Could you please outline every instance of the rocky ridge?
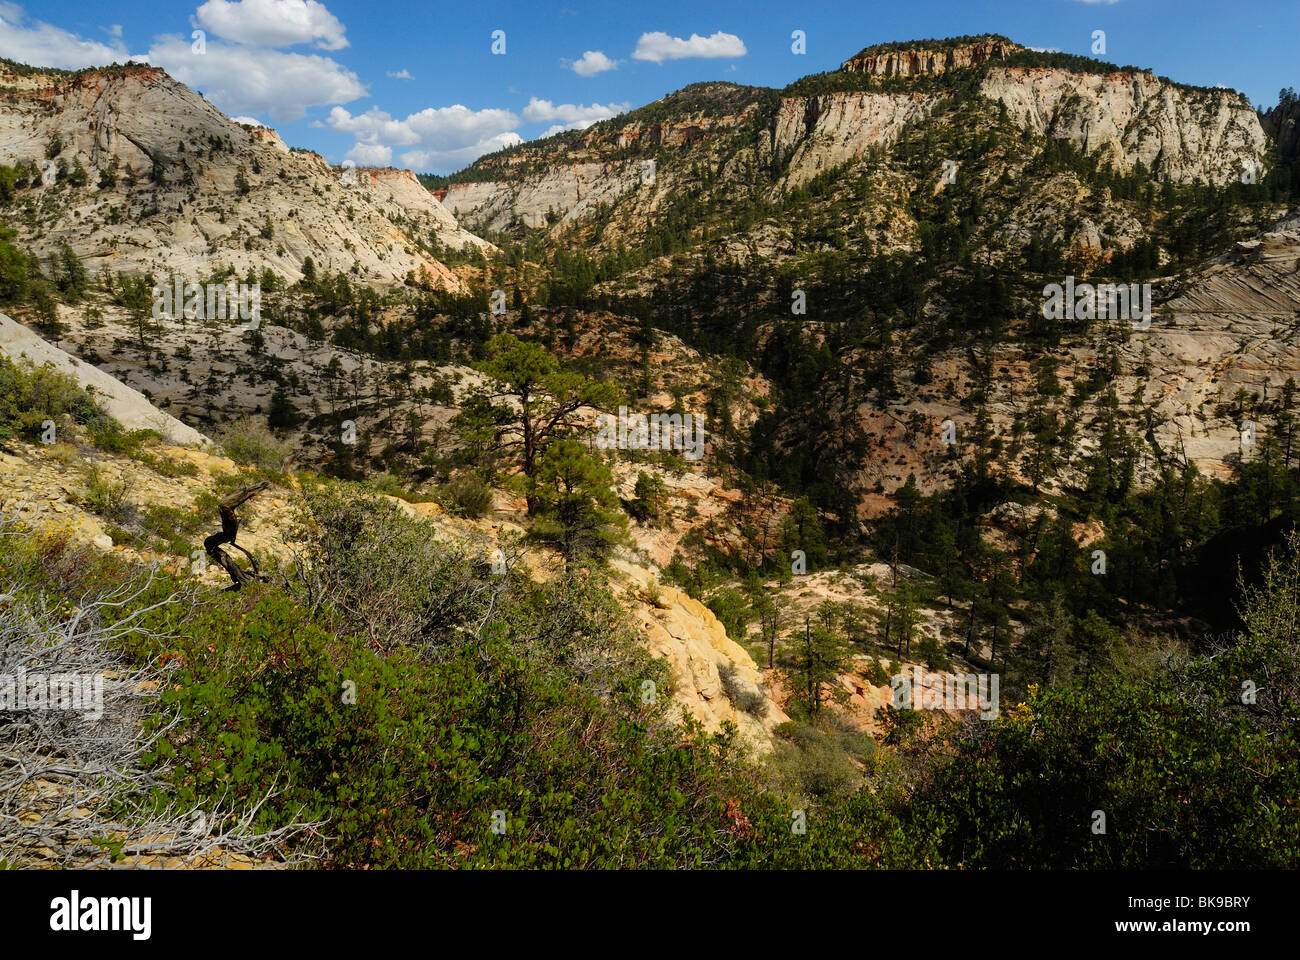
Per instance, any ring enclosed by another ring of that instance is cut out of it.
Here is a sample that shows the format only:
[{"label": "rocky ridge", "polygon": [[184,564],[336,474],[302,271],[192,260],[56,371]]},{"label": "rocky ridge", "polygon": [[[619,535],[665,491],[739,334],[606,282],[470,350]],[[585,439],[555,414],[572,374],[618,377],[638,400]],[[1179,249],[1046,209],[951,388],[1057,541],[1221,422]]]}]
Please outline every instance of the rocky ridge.
[{"label": "rocky ridge", "polygon": [[[1257,114],[1240,94],[1226,90],[1207,91],[1178,85],[1138,69],[1086,72],[1056,66],[1024,67],[1001,63],[1026,48],[992,36],[957,45],[893,44],[867,50],[844,62],[841,73],[848,88],[803,96],[773,96],[776,91],[740,87],[718,100],[727,113],[692,111],[686,98],[675,114],[671,97],[629,115],[596,124],[571,140],[527,144],[504,155],[483,158],[449,185],[445,203],[458,216],[482,229],[501,231],[515,224],[557,230],[592,214],[600,203],[630,202],[642,216],[649,207],[638,197],[640,163],[623,157],[627,147],[656,148],[656,193],[694,189],[692,177],[674,176],[675,168],[723,163],[723,177],[743,178],[772,164],[781,171],[773,195],[780,196],[896,140],[906,127],[925,123],[932,112],[958,95],[942,81],[949,72],[980,67],[979,94],[1005,107],[1010,118],[1029,133],[1068,143],[1086,155],[1097,155],[1123,173],[1142,167],[1160,182],[1227,184],[1249,171],[1260,176],[1266,167],[1267,137]],[[858,90],[851,79],[862,75],[898,81],[934,79],[937,83]],[[835,87],[835,75],[823,75],[826,84]]]},{"label": "rocky ridge", "polygon": [[[238,124],[159,68],[131,66],[109,68],[15,87],[11,74],[0,75],[0,162],[55,170],[18,198],[26,207],[12,220],[27,248],[48,256],[66,241],[93,273],[104,267],[128,273],[178,274],[197,281],[228,265],[240,275],[268,267],[291,282],[301,278],[303,260],[310,256],[319,268],[354,273],[358,278],[399,283],[410,275],[453,290],[463,288],[459,277],[419,245],[433,235],[445,247],[487,250],[491,247],[465,230],[408,172],[331,167],[315,153],[290,150],[273,130]],[[87,176],[86,186],[74,186],[68,174],[80,164]]]}]

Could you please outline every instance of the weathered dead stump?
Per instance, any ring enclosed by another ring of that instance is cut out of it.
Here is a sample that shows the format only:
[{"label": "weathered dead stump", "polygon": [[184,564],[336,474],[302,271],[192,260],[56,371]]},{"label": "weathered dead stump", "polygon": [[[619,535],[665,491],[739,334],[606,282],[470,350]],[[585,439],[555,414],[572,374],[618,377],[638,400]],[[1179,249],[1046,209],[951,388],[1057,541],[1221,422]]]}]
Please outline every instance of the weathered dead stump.
[{"label": "weathered dead stump", "polygon": [[[263,579],[254,556],[235,542],[239,526],[235,510],[271,484],[267,480],[237,490],[219,503],[219,514],[221,521],[221,531],[206,538],[204,544],[205,552],[228,573],[232,581],[231,590],[239,590],[247,581]],[[241,551],[249,558],[252,568],[251,573],[244,571],[222,547],[227,545]]]}]

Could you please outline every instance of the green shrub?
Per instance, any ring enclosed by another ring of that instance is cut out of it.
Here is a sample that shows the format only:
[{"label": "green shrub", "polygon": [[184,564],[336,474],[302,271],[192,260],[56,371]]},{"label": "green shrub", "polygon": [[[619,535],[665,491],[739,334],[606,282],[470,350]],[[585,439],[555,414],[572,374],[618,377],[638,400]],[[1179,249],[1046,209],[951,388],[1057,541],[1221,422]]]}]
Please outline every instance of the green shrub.
[{"label": "green shrub", "polygon": [[768,708],[768,700],[762,691],[743,686],[739,682],[736,668],[729,664],[721,664],[718,670],[724,693],[728,699],[738,710],[756,717],[761,718],[766,715]]},{"label": "green shrub", "polygon": [[942,671],[947,671],[951,669],[951,664],[940,641],[933,636],[925,635],[919,645],[919,652],[931,670]]},{"label": "green shrub", "polygon": [[149,429],[127,430],[114,419],[103,417],[92,422],[89,426],[91,442],[99,449],[108,453],[137,456],[144,444],[162,439],[158,432]]},{"label": "green shrub", "polygon": [[129,480],[112,481],[104,477],[97,469],[92,467],[87,474],[85,489],[81,498],[82,504],[90,511],[118,525],[128,523],[136,517],[137,509],[129,498],[131,487]]},{"label": "green shrub", "polygon": [[141,528],[159,539],[165,545],[167,552],[179,556],[187,556],[200,545],[208,524],[214,522],[214,518],[194,511],[156,504],[149,504],[141,507],[139,520]]},{"label": "green shrub", "polygon": [[874,686],[884,686],[890,684],[892,675],[884,663],[877,657],[869,656],[865,675],[865,679]]},{"label": "green shrub", "polygon": [[792,795],[826,800],[849,795],[861,785],[863,776],[831,733],[811,724],[791,721],[780,725],[776,731],[781,738],[767,764],[773,778],[784,791]]},{"label": "green shrub", "polygon": [[753,614],[744,595],[734,588],[725,588],[718,591],[708,600],[707,605],[723,625],[728,635],[734,639],[741,639],[746,636],[748,624]]},{"label": "green shrub", "polygon": [[280,440],[268,429],[250,416],[228,424],[215,437],[224,454],[238,463],[269,471],[280,471],[292,450],[292,445]]},{"label": "green shrub", "polygon": [[134,458],[160,476],[172,478],[187,476],[197,476],[199,472],[197,465],[190,460],[182,459],[175,459],[165,456],[156,456],[142,450],[135,453]]},{"label": "green shrub", "polygon": [[492,490],[477,473],[471,471],[459,474],[446,485],[446,489],[449,505],[456,514],[466,517],[477,518],[486,514],[492,505]]},{"label": "green shrub", "polygon": [[14,362],[0,354],[0,441],[21,437],[33,442],[39,440],[45,420],[55,421],[56,427],[67,422],[98,427],[115,422],[108,418],[86,391],[79,386],[73,377],[46,367],[37,367],[24,357]]}]

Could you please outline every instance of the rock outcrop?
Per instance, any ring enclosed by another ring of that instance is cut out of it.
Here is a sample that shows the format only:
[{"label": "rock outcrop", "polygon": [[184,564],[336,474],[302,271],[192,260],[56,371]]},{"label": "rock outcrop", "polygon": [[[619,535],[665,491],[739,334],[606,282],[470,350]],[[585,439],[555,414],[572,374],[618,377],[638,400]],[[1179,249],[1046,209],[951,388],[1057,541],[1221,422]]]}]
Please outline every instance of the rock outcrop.
[{"label": "rock outcrop", "polygon": [[906,126],[923,120],[938,101],[938,97],[913,93],[893,94],[858,92],[840,92],[806,98],[789,98],[781,100],[770,137],[770,152],[778,158],[789,158],[782,186],[786,189],[796,188],[822,172],[836,168],[862,156],[873,146],[886,146],[894,142]]},{"label": "rock outcrop", "polygon": [[557,165],[539,174],[509,181],[479,181],[456,184],[449,188],[444,204],[455,216],[470,219],[481,229],[504,232],[520,222],[530,228],[544,227],[549,224],[569,222],[590,213],[600,204],[608,204],[637,187],[641,178],[639,165],[625,161],[621,163],[595,162]]},{"label": "rock outcrop", "polygon": [[1012,53],[1027,49],[1002,37],[989,36],[962,43],[934,46],[925,41],[915,44],[890,44],[867,48],[843,63],[841,69],[847,72],[865,73],[873,76],[888,77],[940,76],[957,69],[979,66],[991,60],[1000,60]]},{"label": "rock outcrop", "polygon": [[[717,166],[722,179],[743,183],[759,169],[781,171],[772,200],[864,155],[873,148],[891,146],[909,126],[925,123],[934,110],[965,94],[942,79],[955,70],[974,70],[981,95],[1004,105],[1011,120],[1040,136],[1065,142],[1128,173],[1141,167],[1158,181],[1224,184],[1264,170],[1268,139],[1256,113],[1239,93],[1181,86],[1144,71],[1010,65],[1028,49],[998,36],[870,47],[844,62],[840,79],[831,73],[815,79],[824,93],[773,98],[773,91],[716,84],[693,97],[690,87],[636,113],[598,124],[569,140],[544,140],[477,163],[474,176],[449,186],[444,203],[455,214],[487,230],[502,231],[519,226],[560,229],[604,206],[635,207],[637,220],[646,208],[639,198],[641,163],[625,157],[626,149],[657,148],[657,194],[699,188],[698,175],[685,175],[685,166]],[[858,74],[880,79],[863,91]],[[699,107],[700,97],[712,97],[709,109]]]},{"label": "rock outcrop", "polygon": [[1061,69],[992,67],[981,84],[981,94],[1004,104],[1011,117],[1037,134],[1069,142],[1087,156],[1100,153],[1121,171],[1132,171],[1139,163],[1158,180],[1182,183],[1197,181],[1220,185],[1240,179],[1246,170],[1257,171],[1263,162],[1267,140],[1256,113],[1240,95],[1226,90],[1204,91],[1176,86],[1145,72],[1077,73]]},{"label": "rock outcrop", "polygon": [[711,610],[684,592],[657,583],[652,573],[631,563],[615,560],[611,566],[637,589],[637,601],[631,610],[639,633],[651,653],[666,660],[674,683],[673,700],[682,710],[699,720],[709,732],[718,732],[727,722],[733,723],[743,744],[754,754],[771,751],[773,729],[790,718],[767,695],[760,672],[748,652],[731,638]]}]

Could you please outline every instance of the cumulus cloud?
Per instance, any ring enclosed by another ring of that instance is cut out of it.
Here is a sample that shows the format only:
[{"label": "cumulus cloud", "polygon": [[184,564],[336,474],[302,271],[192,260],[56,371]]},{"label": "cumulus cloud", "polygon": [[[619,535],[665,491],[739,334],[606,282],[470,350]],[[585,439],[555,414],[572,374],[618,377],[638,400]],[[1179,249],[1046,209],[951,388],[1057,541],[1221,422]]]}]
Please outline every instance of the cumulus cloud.
[{"label": "cumulus cloud", "polygon": [[274,47],[311,43],[323,50],[339,50],[349,45],[343,24],[317,0],[208,0],[196,10],[195,16],[199,25],[229,41],[258,46]]},{"label": "cumulus cloud", "polygon": [[413,75],[406,69],[404,68],[398,71],[388,71],[386,75],[390,78],[406,80],[414,79]]},{"label": "cumulus cloud", "polygon": [[367,91],[355,73],[346,69],[330,58],[312,54],[301,54],[208,41],[205,54],[194,54],[189,40],[181,37],[161,37],[156,39],[147,56],[148,62],[164,68],[171,75],[192,88],[202,90],[207,99],[227,113],[268,114],[278,122],[291,122],[302,117],[309,107],[346,103],[365,95]]},{"label": "cumulus cloud", "polygon": [[708,37],[702,37],[694,33],[686,40],[659,31],[642,34],[632,55],[635,59],[661,63],[666,60],[690,58],[726,58],[745,56],[747,51],[739,36],[719,31]]},{"label": "cumulus cloud", "polygon": [[387,146],[376,144],[365,144],[357,143],[346,155],[346,159],[351,160],[359,166],[386,167],[391,165],[392,149]]},{"label": "cumulus cloud", "polygon": [[247,116],[236,116],[231,118],[234,122],[250,126],[259,127],[265,126],[260,121],[253,117]]},{"label": "cumulus cloud", "polygon": [[28,18],[23,8],[14,3],[2,2],[0,6],[0,56],[35,66],[75,69],[130,60],[129,50],[119,41],[109,44],[85,39],[65,30],[40,21]]},{"label": "cumulus cloud", "polygon": [[528,122],[548,122],[559,121],[560,125],[559,129],[584,129],[597,121],[610,118],[624,112],[630,108],[630,103],[600,105],[596,103],[586,106],[574,104],[554,104],[550,101],[532,97],[522,112],[523,119]]},{"label": "cumulus cloud", "polygon": [[572,63],[571,68],[574,72],[584,77],[615,69],[619,61],[612,60],[600,51],[587,50],[583,53],[582,57]]},{"label": "cumulus cloud", "polygon": [[425,170],[451,170],[466,165],[481,155],[523,141],[513,130],[520,122],[519,116],[509,110],[495,109],[472,110],[459,103],[448,107],[427,108],[400,120],[377,107],[356,115],[339,106],[333,107],[325,122],[336,131],[352,134],[358,142],[348,156],[361,164],[363,156],[367,165],[388,164],[392,147],[411,147],[399,157],[405,166]]},{"label": "cumulus cloud", "polygon": [[446,150],[414,150],[403,153],[399,159],[404,167],[415,170],[434,172],[450,172],[467,166],[479,157],[523,142],[522,137],[513,132],[504,132],[461,148]]}]

